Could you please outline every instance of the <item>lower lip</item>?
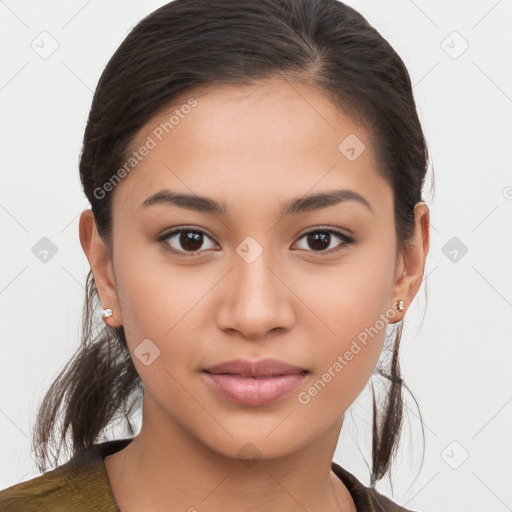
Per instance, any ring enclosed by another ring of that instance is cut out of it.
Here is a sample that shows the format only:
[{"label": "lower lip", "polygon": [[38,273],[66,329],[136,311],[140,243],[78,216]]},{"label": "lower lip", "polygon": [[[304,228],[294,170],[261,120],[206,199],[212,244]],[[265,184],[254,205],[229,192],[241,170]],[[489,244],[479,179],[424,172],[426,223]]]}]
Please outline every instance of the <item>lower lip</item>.
[{"label": "lower lip", "polygon": [[305,373],[296,373],[278,376],[268,377],[244,377],[240,375],[232,374],[214,374],[206,372],[202,372],[206,380],[211,387],[228,399],[238,403],[249,405],[262,405],[275,401],[289,393],[303,382],[305,378]]}]

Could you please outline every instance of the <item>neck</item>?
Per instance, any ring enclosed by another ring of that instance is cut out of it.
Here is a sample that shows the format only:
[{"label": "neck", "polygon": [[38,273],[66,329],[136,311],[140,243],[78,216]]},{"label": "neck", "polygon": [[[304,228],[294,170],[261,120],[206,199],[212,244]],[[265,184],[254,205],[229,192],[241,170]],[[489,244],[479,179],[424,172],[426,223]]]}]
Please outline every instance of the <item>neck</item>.
[{"label": "neck", "polygon": [[278,512],[295,512],[299,510],[320,510],[328,512],[356,511],[353,501],[347,489],[331,470],[331,464],[341,427],[342,420],[336,422],[323,437],[305,445],[296,451],[281,457],[252,459],[250,444],[245,445],[248,457],[230,457],[215,451],[191,436],[167,417],[144,411],[142,429],[128,446],[116,453],[105,458],[105,465],[114,496],[121,512],[144,510],[160,511],[217,512],[228,510]]}]

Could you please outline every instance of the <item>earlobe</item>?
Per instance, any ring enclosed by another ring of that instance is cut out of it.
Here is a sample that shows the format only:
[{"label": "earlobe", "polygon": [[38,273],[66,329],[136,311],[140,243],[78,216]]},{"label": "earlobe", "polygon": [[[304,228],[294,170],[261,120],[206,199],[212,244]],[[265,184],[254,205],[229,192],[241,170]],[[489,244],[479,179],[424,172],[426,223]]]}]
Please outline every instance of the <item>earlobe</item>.
[{"label": "earlobe", "polygon": [[[117,291],[110,253],[108,248],[99,235],[97,229],[93,213],[91,209],[87,209],[80,214],[79,231],[80,242],[94,276],[94,280],[98,293],[100,302],[102,307],[102,317],[106,324],[112,327],[116,327],[122,325],[122,320],[117,295]],[[111,310],[112,314],[103,314],[104,310]]]}]

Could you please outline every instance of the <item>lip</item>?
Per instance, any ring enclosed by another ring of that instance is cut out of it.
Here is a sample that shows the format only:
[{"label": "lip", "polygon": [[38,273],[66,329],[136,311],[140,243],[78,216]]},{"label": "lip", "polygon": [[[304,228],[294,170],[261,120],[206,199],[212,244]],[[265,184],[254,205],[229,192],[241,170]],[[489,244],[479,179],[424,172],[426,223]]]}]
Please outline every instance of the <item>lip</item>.
[{"label": "lip", "polygon": [[252,362],[242,359],[231,360],[211,367],[201,371],[204,379],[212,389],[230,400],[241,404],[252,405],[261,405],[275,401],[285,396],[302,383],[309,372],[303,368],[274,359],[266,359]]},{"label": "lip", "polygon": [[258,361],[251,361],[240,358],[232,360],[204,369],[207,373],[220,374],[237,374],[243,376],[259,377],[262,376],[275,376],[306,372],[307,370],[298,366],[292,365],[280,360],[270,358],[262,359]]}]

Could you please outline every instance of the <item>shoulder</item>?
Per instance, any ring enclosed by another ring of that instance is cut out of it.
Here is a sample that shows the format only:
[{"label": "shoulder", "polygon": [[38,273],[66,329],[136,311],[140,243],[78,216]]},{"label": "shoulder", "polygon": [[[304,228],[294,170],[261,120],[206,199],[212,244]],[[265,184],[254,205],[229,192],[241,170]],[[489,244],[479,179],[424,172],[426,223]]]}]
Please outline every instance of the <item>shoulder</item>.
[{"label": "shoulder", "polygon": [[104,464],[104,457],[123,441],[111,441],[92,446],[86,451],[75,455],[66,463],[33,479],[19,483],[0,491],[0,512],[70,512],[79,510],[82,512],[119,511],[112,496]]},{"label": "shoulder", "polygon": [[335,462],[332,462],[332,471],[342,480],[351,494],[358,512],[414,512],[399,505],[377,491],[361,483],[357,478]]},{"label": "shoulder", "polygon": [[92,460],[81,456],[75,457],[65,464],[30,480],[19,483],[4,490],[0,491],[0,511],[4,512],[67,511],[77,510],[76,503],[87,502],[90,497],[97,478],[98,469]]},{"label": "shoulder", "polygon": [[67,464],[29,480],[20,483],[0,491],[0,512],[19,512],[46,511],[73,510],[72,501],[80,500],[83,489],[83,476],[88,472],[80,471],[81,467],[71,467]]}]

